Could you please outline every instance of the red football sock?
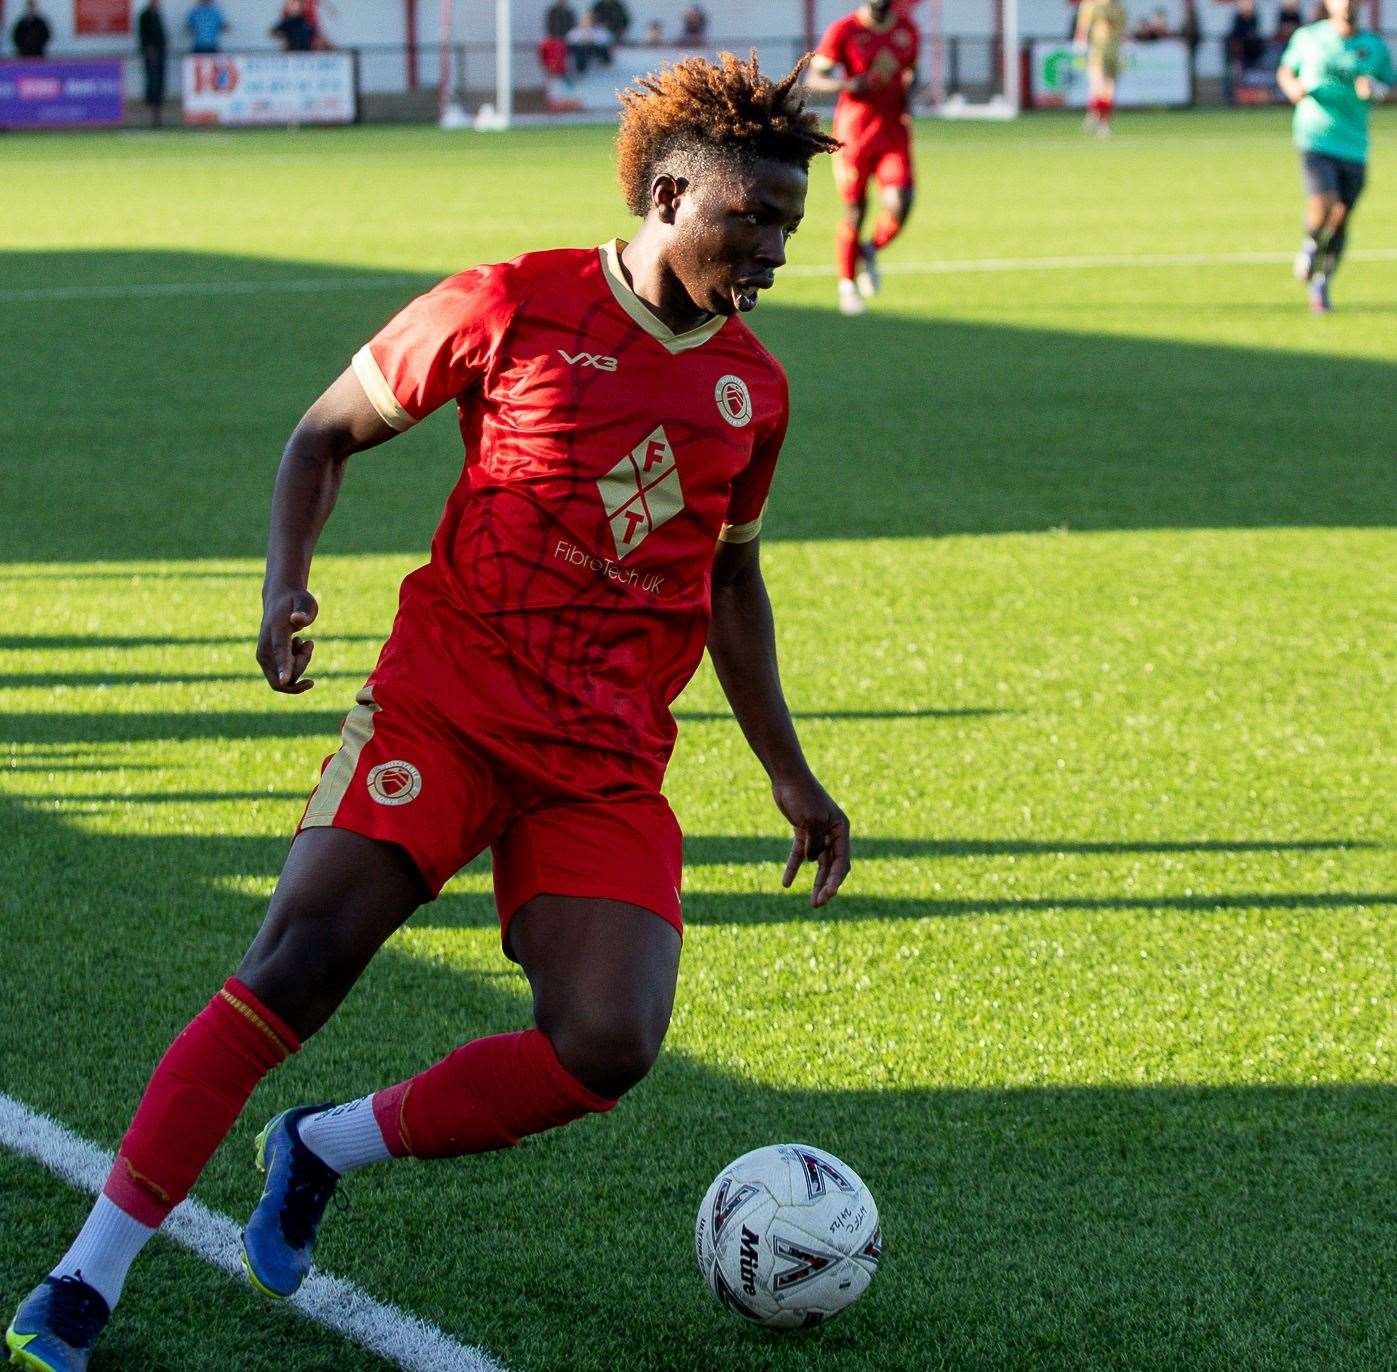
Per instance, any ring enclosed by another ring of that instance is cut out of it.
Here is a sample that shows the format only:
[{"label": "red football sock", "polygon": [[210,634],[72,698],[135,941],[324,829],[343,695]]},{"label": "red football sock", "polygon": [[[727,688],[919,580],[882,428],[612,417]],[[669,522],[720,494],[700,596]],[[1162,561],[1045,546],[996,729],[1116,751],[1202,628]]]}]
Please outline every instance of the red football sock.
[{"label": "red football sock", "polygon": [[1113,110],[1113,101],[1103,97],[1099,102],[1099,116],[1103,124],[1109,125]]},{"label": "red football sock", "polygon": [[617,1103],[591,1091],[564,1069],[547,1037],[536,1029],[482,1038],[462,1046],[424,1073],[374,1095],[373,1110],[388,1149],[395,1157],[444,1158],[513,1146],[524,1136],[565,1124],[588,1113],[609,1111]]},{"label": "red football sock", "polygon": [[841,222],[836,228],[836,266],[841,279],[852,280],[855,275],[857,262],[860,255],[858,228],[846,222]]},{"label": "red football sock", "polygon": [[119,1150],[103,1192],[123,1211],[146,1226],[155,1227],[183,1200],[221,1141],[226,1137],[260,1079],[301,1046],[297,1035],[236,978],[230,979],[197,1017],[178,1036],[157,1065]]},{"label": "red football sock", "polygon": [[896,238],[901,231],[903,226],[902,221],[891,214],[884,212],[879,217],[875,224],[872,240],[872,244],[875,250],[881,250]]}]

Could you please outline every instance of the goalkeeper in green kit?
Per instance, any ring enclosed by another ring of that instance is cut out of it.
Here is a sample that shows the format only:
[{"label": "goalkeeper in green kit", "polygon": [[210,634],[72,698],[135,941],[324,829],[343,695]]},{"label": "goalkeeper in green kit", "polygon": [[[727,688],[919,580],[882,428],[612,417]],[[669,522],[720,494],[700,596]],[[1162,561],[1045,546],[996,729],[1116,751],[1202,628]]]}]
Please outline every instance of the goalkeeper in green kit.
[{"label": "goalkeeper in green kit", "polygon": [[1331,311],[1329,288],[1345,246],[1349,221],[1365,182],[1369,137],[1369,105],[1383,100],[1397,77],[1389,49],[1378,34],[1358,27],[1359,0],[1325,0],[1327,18],[1296,30],[1286,47],[1276,79],[1295,108],[1293,134],[1301,155],[1306,194],[1305,227],[1307,236],[1295,261],[1295,276],[1308,285],[1311,308],[1319,314]]}]

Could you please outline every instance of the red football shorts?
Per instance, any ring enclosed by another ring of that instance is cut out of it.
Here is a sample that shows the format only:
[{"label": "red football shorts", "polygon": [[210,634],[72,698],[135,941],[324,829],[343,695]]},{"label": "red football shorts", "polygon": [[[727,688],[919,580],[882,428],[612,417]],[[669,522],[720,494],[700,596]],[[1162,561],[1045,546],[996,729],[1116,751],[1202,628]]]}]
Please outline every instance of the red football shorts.
[{"label": "red football shorts", "polygon": [[898,188],[911,186],[914,181],[910,142],[906,134],[891,138],[881,137],[875,142],[863,144],[848,143],[834,153],[833,160],[836,183],[840,196],[847,205],[862,205],[869,181],[874,178],[882,188]]},{"label": "red football shorts", "polygon": [[296,832],[315,827],[336,827],[401,846],[417,865],[434,899],[446,881],[488,846],[492,849],[495,895],[507,955],[509,920],[526,901],[541,894],[616,900],[651,910],[683,933],[680,905],[683,836],[664,796],[618,777],[600,751],[588,784],[578,784],[580,750],[537,745],[513,750],[499,740],[472,739],[422,695],[380,682],[362,688],[341,729],[342,747],[327,759]]}]

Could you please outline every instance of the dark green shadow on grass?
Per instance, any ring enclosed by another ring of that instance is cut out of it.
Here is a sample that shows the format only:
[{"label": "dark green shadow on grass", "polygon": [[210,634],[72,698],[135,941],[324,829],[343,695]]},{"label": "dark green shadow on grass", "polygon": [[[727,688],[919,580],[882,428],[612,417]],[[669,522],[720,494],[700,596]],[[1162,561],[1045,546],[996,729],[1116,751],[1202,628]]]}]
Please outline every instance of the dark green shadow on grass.
[{"label": "dark green shadow on grass", "polygon": [[[753,316],[755,327],[788,366],[793,386],[793,423],[765,535],[769,539],[858,538],[1069,529],[1390,525],[1397,505],[1397,469],[1375,407],[1397,390],[1397,367],[1347,357],[910,318],[879,311],[861,319],[771,302]],[[170,251],[0,254],[0,288],[91,281],[145,283],[267,280],[265,295],[147,296],[9,303],[0,315],[0,354],[8,365],[0,407],[0,461],[6,474],[6,558],[25,562],[261,556],[275,462],[296,419],[363,341],[428,278],[393,285],[347,268]],[[384,449],[356,459],[321,548],[328,553],[423,551],[462,460],[453,415],[441,413]],[[324,278],[325,290],[288,296],[273,289],[276,277]]]},{"label": "dark green shadow on grass", "polygon": [[[922,1369],[1380,1369],[1390,1354],[1391,1266],[1397,1223],[1390,1204],[1397,1091],[1381,1085],[812,1090],[766,1086],[672,1051],[618,1110],[502,1153],[450,1164],[394,1166],[358,1175],[346,1187],[353,1208],[329,1220],[317,1256],[322,1263],[525,1370],[671,1372]],[[262,874],[274,856],[269,841],[87,834],[28,807],[5,803],[0,910],[9,936],[0,981],[5,1007],[5,1089],[110,1149],[116,1142],[153,1061],[235,963],[260,918],[262,903],[213,884],[218,876]],[[711,1175],[740,1151],[786,1137],[821,1143],[855,1164],[873,1188],[884,1215],[887,1259],[862,1306],[811,1338],[774,1340],[735,1324],[709,1300],[691,1266],[692,1213]],[[250,1162],[254,1130],[274,1110],[308,1099],[342,1099],[413,1073],[465,1039],[527,1023],[523,979],[502,962],[478,975],[392,949],[379,958],[329,1029],[269,1080],[200,1185],[200,1198],[235,1217],[247,1213],[260,1186]],[[171,1270],[159,1259],[137,1267],[110,1340],[92,1360],[91,1372],[143,1367],[202,1368],[207,1312],[167,1297]],[[7,1167],[0,1199],[0,1261],[9,1297],[25,1290],[68,1240],[80,1206],[51,1210],[52,1190]],[[251,1294],[217,1287],[220,1354],[261,1367],[267,1323]],[[322,1337],[287,1319],[276,1334],[283,1372],[330,1372]],[[836,1003],[819,1026],[775,997],[762,1013],[792,1016],[791,1035],[818,1056],[826,1033],[847,1044]],[[872,1074],[897,1071],[897,1051],[871,1040],[861,1048]],[[489,912],[487,896],[445,903]]]}]

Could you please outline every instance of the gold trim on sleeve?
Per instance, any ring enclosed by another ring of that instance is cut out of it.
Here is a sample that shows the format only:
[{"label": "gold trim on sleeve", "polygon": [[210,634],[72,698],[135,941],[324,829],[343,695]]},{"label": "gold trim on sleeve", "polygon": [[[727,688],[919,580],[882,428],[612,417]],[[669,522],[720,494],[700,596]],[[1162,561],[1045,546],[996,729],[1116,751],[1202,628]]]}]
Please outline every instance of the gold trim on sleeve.
[{"label": "gold trim on sleeve", "polygon": [[374,700],[371,686],[365,686],[356,694],[356,704],[346,717],[341,730],[342,745],[328,764],[310,801],[300,827],[332,827],[339,807],[355,774],[361,752],[373,735],[375,714],[381,708]]},{"label": "gold trim on sleeve", "polygon": [[351,366],[368,399],[385,423],[398,432],[405,431],[417,422],[399,403],[368,345],[364,344],[353,356]]},{"label": "gold trim on sleeve", "polygon": [[636,324],[662,344],[673,355],[702,345],[719,332],[728,320],[724,315],[716,315],[694,329],[678,335],[652,313],[627,282],[621,262],[621,253],[626,244],[621,240],[616,239],[599,247],[598,251],[604,276],[617,302]]},{"label": "gold trim on sleeve", "polygon": [[739,524],[723,524],[719,533],[719,541],[737,544],[752,542],[761,532],[766,505],[755,520]]}]

